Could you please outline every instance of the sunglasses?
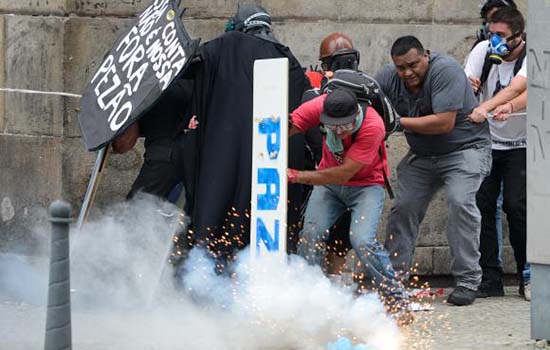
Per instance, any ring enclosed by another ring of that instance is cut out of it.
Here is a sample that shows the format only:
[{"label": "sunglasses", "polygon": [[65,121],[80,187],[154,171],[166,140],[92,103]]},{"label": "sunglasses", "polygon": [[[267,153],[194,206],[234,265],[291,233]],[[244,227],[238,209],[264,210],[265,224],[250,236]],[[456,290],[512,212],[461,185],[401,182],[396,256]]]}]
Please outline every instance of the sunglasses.
[{"label": "sunglasses", "polygon": [[352,123],[349,123],[341,125],[332,125],[324,124],[325,128],[334,132],[341,133],[353,131],[355,122],[350,122]]}]

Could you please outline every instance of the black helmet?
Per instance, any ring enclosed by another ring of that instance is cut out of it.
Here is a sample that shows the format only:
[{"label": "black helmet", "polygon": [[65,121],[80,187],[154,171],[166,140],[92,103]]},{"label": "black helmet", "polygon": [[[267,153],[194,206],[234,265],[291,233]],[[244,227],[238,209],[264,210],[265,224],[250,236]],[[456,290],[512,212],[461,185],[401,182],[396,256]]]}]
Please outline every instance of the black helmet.
[{"label": "black helmet", "polygon": [[230,18],[228,22],[226,27],[226,31],[237,31],[246,32],[253,28],[264,27],[269,29],[271,26],[271,18],[265,9],[258,5],[254,4],[239,4],[236,12],[234,16]]}]

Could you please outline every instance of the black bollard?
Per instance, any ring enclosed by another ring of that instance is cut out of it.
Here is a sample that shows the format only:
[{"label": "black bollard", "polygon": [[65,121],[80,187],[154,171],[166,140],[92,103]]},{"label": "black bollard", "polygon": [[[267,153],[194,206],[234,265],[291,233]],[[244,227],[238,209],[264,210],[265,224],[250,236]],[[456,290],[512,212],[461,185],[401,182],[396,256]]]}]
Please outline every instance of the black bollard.
[{"label": "black bollard", "polygon": [[61,201],[56,201],[50,205],[50,219],[52,226],[49,279],[45,342],[44,350],[66,350],[72,348],[71,331],[70,279],[69,240],[69,225],[71,221],[71,206],[67,202]]}]

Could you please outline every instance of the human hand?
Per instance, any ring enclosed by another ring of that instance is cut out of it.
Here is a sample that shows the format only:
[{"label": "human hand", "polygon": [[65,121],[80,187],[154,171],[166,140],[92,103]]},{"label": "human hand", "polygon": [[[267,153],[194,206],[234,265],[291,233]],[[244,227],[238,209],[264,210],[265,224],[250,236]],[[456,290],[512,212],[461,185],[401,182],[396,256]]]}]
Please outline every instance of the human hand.
[{"label": "human hand", "polygon": [[401,116],[396,113],[395,126],[395,131],[398,132],[403,132],[404,130],[403,126],[401,122]]},{"label": "human hand", "polygon": [[468,78],[471,86],[474,91],[475,92],[477,93],[480,87],[481,83],[480,79],[477,77],[473,76],[469,76]]},{"label": "human hand", "polygon": [[488,112],[484,107],[480,106],[478,106],[478,107],[474,109],[470,115],[468,117],[469,120],[475,123],[481,123],[485,121],[487,117]]},{"label": "human hand", "polygon": [[287,177],[288,183],[296,183],[298,182],[299,172],[298,170],[289,168],[287,170]]},{"label": "human hand", "polygon": [[497,107],[494,111],[493,116],[493,120],[502,121],[506,121],[508,118],[510,113],[513,113],[513,106],[511,102],[509,102],[504,104]]}]

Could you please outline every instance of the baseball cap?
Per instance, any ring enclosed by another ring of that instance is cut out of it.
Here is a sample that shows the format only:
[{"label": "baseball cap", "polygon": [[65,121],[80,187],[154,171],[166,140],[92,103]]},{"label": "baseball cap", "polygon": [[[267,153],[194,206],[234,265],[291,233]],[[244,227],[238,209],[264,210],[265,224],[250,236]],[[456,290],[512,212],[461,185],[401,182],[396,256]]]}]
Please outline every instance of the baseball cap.
[{"label": "baseball cap", "polygon": [[333,125],[342,125],[350,123],[354,121],[359,110],[357,99],[354,93],[346,89],[340,88],[332,91],[325,100],[323,106],[323,111],[320,117],[320,121],[324,124]]}]

